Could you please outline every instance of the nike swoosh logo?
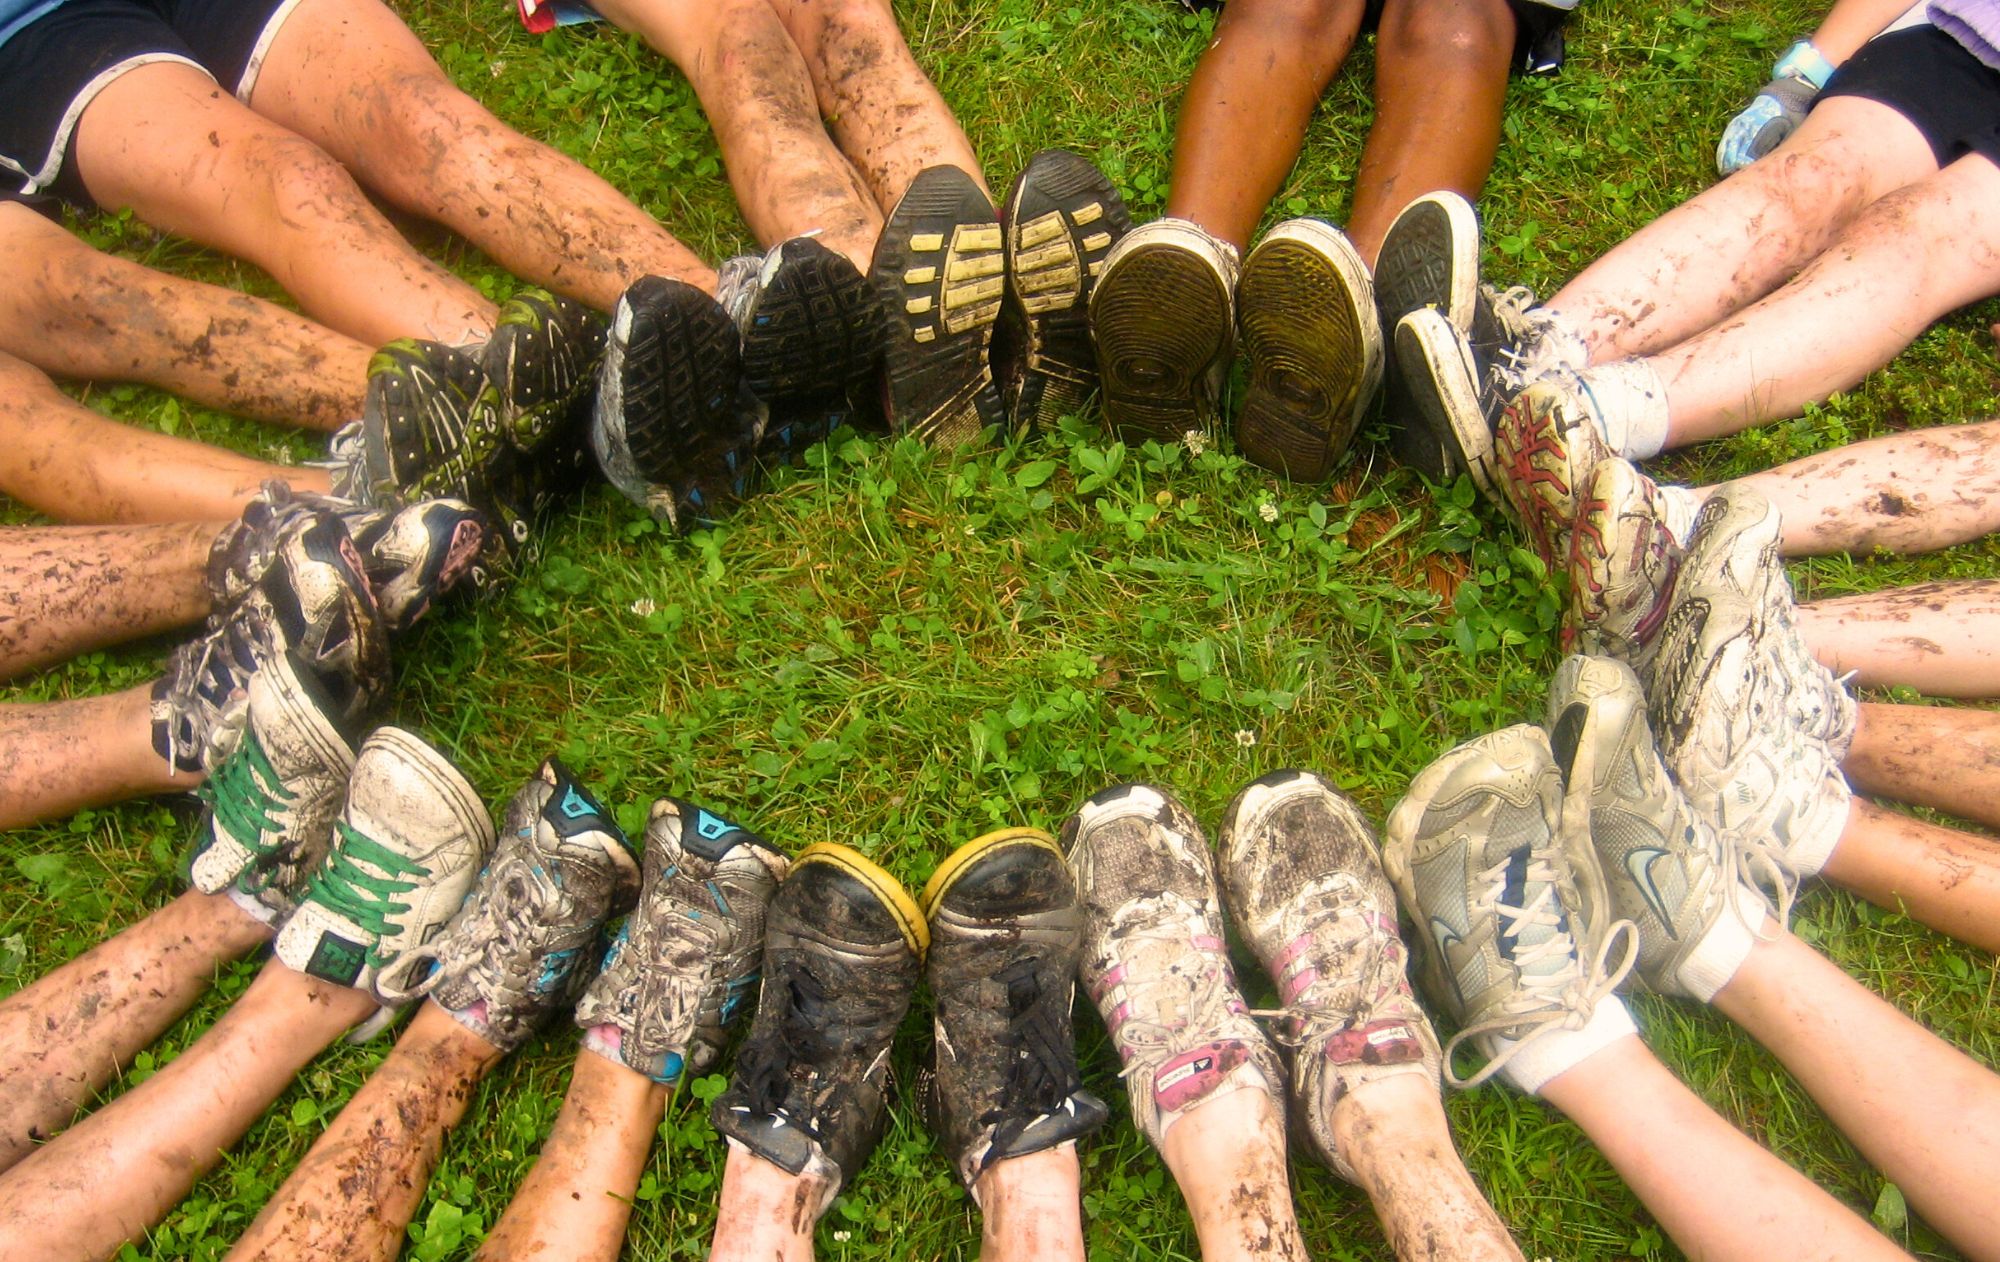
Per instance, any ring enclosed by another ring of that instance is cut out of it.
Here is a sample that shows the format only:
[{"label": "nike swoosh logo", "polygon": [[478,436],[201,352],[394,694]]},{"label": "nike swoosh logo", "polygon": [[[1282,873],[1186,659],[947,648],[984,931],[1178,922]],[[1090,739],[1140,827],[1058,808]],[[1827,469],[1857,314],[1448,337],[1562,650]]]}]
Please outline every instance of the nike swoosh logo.
[{"label": "nike swoosh logo", "polygon": [[1647,847],[1633,850],[1626,855],[1624,862],[1628,874],[1638,889],[1641,896],[1658,920],[1669,938],[1678,940],[1672,916],[1650,872],[1656,863],[1669,857],[1666,851],[1656,848]]}]

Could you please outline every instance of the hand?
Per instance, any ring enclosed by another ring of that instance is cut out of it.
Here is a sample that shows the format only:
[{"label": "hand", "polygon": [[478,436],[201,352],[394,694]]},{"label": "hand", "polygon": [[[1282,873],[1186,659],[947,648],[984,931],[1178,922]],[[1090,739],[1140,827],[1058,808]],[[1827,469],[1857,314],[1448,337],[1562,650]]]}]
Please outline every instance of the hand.
[{"label": "hand", "polygon": [[1772,81],[1729,123],[1718,146],[1716,158],[1719,172],[1727,176],[1774,150],[1803,122],[1818,88],[1803,79],[1785,76]]}]

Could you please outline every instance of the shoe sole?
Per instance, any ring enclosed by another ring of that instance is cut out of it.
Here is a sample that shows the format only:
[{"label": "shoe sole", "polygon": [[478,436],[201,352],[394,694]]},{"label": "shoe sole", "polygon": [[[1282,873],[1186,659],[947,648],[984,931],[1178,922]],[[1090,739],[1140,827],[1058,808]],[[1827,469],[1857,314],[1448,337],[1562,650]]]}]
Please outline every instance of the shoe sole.
[{"label": "shoe sole", "polygon": [[1575,519],[1578,506],[1573,461],[1556,414],[1559,401],[1533,386],[1508,403],[1495,430],[1495,463],[1500,472],[1504,493],[1540,559],[1553,571],[1559,559],[1568,559],[1568,532]]},{"label": "shoe sole", "polygon": [[833,842],[817,842],[807,847],[792,862],[790,873],[794,877],[809,864],[820,863],[832,866],[855,878],[871,891],[890,912],[910,950],[921,959],[929,948],[929,932],[926,918],[900,882],[885,870],[852,848]]},{"label": "shoe sole", "polygon": [[1492,438],[1480,405],[1474,368],[1464,339],[1442,318],[1432,320],[1415,311],[1395,327],[1395,352],[1411,412],[1400,418],[1398,454],[1433,483],[1449,483],[1461,469],[1468,474],[1483,497],[1498,503],[1499,489],[1492,480]]},{"label": "shoe sole", "polygon": [[1061,860],[1064,856],[1053,838],[1041,830],[1030,827],[1012,827],[983,834],[953,851],[937,869],[926,884],[919,900],[922,916],[928,923],[957,880],[973,865],[988,855],[1006,848],[1017,846],[1047,850]]},{"label": "shoe sole", "polygon": [[975,442],[987,426],[1003,423],[1002,407],[988,358],[1005,288],[1004,237],[992,204],[969,175],[954,167],[932,167],[919,174],[890,215],[877,244],[869,275],[886,321],[883,386],[885,406],[892,429],[937,445]]},{"label": "shoe sole", "polygon": [[[637,318],[619,357],[621,366],[615,403],[627,407],[635,394],[657,392],[664,404],[656,420],[636,420],[628,411],[622,418],[624,443],[638,472],[650,483],[661,484],[684,463],[689,448],[716,429],[718,420],[732,415],[741,366],[738,333],[725,312],[698,290],[677,283],[661,304],[651,308],[643,324]],[[639,390],[629,388],[636,380]]]},{"label": "shoe sole", "polygon": [[[595,384],[597,364],[606,346],[605,324],[601,316],[576,302],[532,289],[516,295],[503,306],[494,333],[482,355],[482,363],[511,415],[505,429],[508,440],[521,454],[535,454],[570,426],[569,420]],[[517,374],[517,368],[524,363],[540,368],[536,374]]]},{"label": "shoe sole", "polygon": [[[1097,348],[1103,412],[1114,433],[1129,444],[1147,440],[1178,444],[1188,432],[1207,434],[1216,428],[1218,400],[1204,399],[1210,367],[1229,353],[1232,341],[1232,296],[1226,276],[1197,252],[1148,224],[1149,239],[1118,257],[1104,272],[1089,305],[1090,324]],[[1210,248],[1205,240],[1189,236],[1200,251]]]},{"label": "shoe sole", "polygon": [[783,242],[780,265],[760,292],[742,338],[741,369],[744,383],[775,410],[806,402],[821,403],[832,397],[844,408],[848,393],[862,391],[872,379],[882,346],[881,315],[871,285],[849,261],[808,237]]},{"label": "shoe sole", "polygon": [[1275,228],[1247,257],[1238,286],[1238,319],[1248,371],[1247,389],[1234,424],[1239,452],[1254,463],[1298,481],[1324,480],[1347,450],[1363,410],[1372,399],[1381,376],[1381,342],[1372,289],[1364,263],[1338,231],[1312,221],[1294,221]]},{"label": "shoe sole", "polygon": [[1132,227],[1130,216],[1114,187],[1093,163],[1067,150],[1045,150],[1032,158],[1009,193],[1004,216],[1008,304],[1025,331],[1018,389],[1009,411],[1015,434],[1027,434],[1051,427],[1061,416],[1077,414],[1098,390],[1097,356],[1090,336],[1089,299],[1110,248]]},{"label": "shoe sole", "polygon": [[1383,327],[1392,329],[1408,313],[1426,307],[1436,310],[1462,333],[1471,330],[1477,294],[1479,228],[1475,210],[1459,195],[1431,195],[1418,198],[1400,212],[1385,235],[1375,270],[1376,295]]}]

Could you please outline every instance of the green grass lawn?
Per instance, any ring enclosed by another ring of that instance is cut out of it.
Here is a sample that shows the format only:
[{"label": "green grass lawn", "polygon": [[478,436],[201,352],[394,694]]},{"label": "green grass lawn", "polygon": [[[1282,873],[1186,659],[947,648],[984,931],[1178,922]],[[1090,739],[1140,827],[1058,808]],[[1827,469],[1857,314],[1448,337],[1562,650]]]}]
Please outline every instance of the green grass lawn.
[{"label": "green grass lawn", "polygon": [[[1248,778],[1292,764],[1327,772],[1379,820],[1424,763],[1458,740],[1538,714],[1556,651],[1557,601],[1538,564],[1465,482],[1436,494],[1365,439],[1328,487],[1286,485],[1222,452],[1114,446],[1087,415],[1041,441],[996,450],[940,452],[874,438],[838,440],[719,530],[678,540],[603,488],[552,524],[542,565],[497,605],[435,618],[402,643],[391,713],[453,754],[496,809],[547,752],[561,753],[637,828],[652,797],[672,791],[731,811],[791,849],[830,839],[859,846],[916,887],[951,847],[999,823],[1056,827],[1077,800],[1117,778],[1147,777],[1172,787],[1208,822]],[[1709,183],[1719,129],[1816,12],[1770,1],[1701,6],[1587,3],[1570,28],[1570,64],[1560,77],[1514,84],[1505,143],[1484,209],[1489,276],[1551,288],[1620,238]],[[1162,206],[1177,97],[1211,25],[1164,0],[914,0],[902,10],[911,40],[977,143],[997,188],[1038,148],[1062,144],[1100,161],[1143,221]],[[512,123],[593,165],[710,258],[750,247],[691,91],[666,63],[609,29],[523,35],[504,0],[409,0],[403,7],[453,76]],[[170,899],[194,815],[185,803],[139,802],[0,838],[0,992],[9,992]],[[1496,1085],[1449,1102],[1465,1159],[1530,1257],[1677,1256],[1580,1132],[1539,1103]],[[1632,1005],[1652,1047],[1724,1114],[1924,1256],[1952,1257],[1768,1055],[1710,1011],[1643,997]],[[1882,432],[2000,414],[1991,303],[1948,320],[1882,373],[1811,415],[1666,462],[1674,474],[1712,479]],[[575,1036],[564,1027],[505,1063],[485,1084],[411,1227],[411,1257],[465,1256],[526,1173],[565,1089]],[[827,1258],[966,1258],[977,1252],[978,1226],[909,1093],[929,1013],[921,997],[898,1050],[899,1087],[887,1140],[824,1221],[817,1243]],[[1802,901],[1796,927],[1844,967],[1987,1065],[1996,1061],[1994,960],[1843,894],[1818,888]],[[226,1249],[384,1052],[380,1043],[329,1050],[134,1257],[212,1257]],[[1193,1258],[1195,1239],[1170,1179],[1120,1110],[1083,1156],[1087,1234],[1096,1257]],[[693,1082],[671,1107],[630,1231],[632,1258],[699,1258],[712,1227],[723,1152],[702,1111],[723,1080]],[[1275,215],[1343,216],[1370,109],[1365,47],[1330,91]],[[1325,1259],[1389,1256],[1364,1196],[1303,1159],[1293,1179],[1308,1242]],[[1840,559],[1792,566],[1802,597],[2000,571],[1994,542],[1915,560]],[[304,453],[304,442],[123,386],[79,393],[118,417],[260,453]],[[90,655],[7,689],[15,701],[91,694],[149,677],[167,644]],[[273,294],[250,270],[112,218],[80,224],[99,243],[156,265]],[[125,1078],[137,1082],[200,1034],[248,983],[243,963]],[[1079,1039],[1089,1084],[1118,1107],[1125,1098],[1097,1018],[1083,1014]],[[442,258],[498,293],[509,284],[464,246],[435,241]]]}]

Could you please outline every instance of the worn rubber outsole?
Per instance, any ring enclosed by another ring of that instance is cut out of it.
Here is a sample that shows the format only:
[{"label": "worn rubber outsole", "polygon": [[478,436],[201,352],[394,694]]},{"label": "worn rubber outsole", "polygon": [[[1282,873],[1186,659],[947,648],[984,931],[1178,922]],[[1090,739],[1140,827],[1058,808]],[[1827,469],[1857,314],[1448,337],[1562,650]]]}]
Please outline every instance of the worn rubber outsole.
[{"label": "worn rubber outsole", "polygon": [[1133,245],[1108,262],[1090,302],[1090,320],[1097,347],[1104,417],[1124,441],[1179,442],[1188,432],[1211,433],[1218,423],[1218,401],[1211,392],[1209,374],[1229,353],[1232,343],[1232,297],[1227,276],[1192,244],[1176,240],[1149,223],[1145,242]]}]

